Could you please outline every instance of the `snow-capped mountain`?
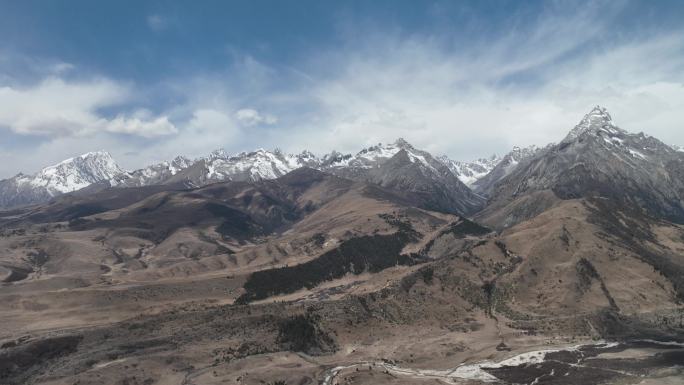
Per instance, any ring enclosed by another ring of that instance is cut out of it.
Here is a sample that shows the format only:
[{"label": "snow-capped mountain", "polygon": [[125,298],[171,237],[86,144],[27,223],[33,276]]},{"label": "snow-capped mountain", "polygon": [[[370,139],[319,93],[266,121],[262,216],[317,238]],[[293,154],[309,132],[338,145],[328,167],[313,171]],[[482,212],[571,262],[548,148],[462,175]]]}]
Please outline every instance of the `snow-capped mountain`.
[{"label": "snow-capped mountain", "polygon": [[192,186],[199,186],[209,183],[221,181],[257,181],[267,179],[274,179],[298,168],[306,166],[314,168],[319,166],[320,162],[312,153],[305,151],[296,155],[284,154],[278,150],[270,151],[262,149],[230,155],[224,149],[217,149],[207,156],[193,160],[183,157],[178,157],[170,162],[161,162],[142,169],[127,173],[120,184],[124,186],[141,186],[174,182],[182,182]]},{"label": "snow-capped mountain", "polygon": [[[348,167],[366,169],[375,167],[391,158],[404,148],[413,154],[416,150],[407,142],[403,138],[399,138],[393,143],[383,145],[382,143],[361,150],[354,156],[349,155],[340,157],[334,155],[325,157],[337,160],[328,164],[327,167]],[[414,155],[413,159],[418,159]],[[332,154],[338,154],[334,152]]]},{"label": "snow-capped mountain", "polygon": [[606,109],[600,106],[595,106],[589,113],[585,115],[581,121],[570,131],[562,143],[568,143],[587,133],[596,134],[605,134],[611,137],[616,137],[619,135],[624,135],[628,133],[621,129],[614,124],[611,116]]},{"label": "snow-capped mountain", "polygon": [[469,212],[483,203],[482,199],[474,194],[440,161],[427,152],[415,148],[402,138],[392,143],[376,145],[363,149],[354,155],[341,153],[334,151],[320,158],[307,151],[295,155],[285,154],[279,151],[269,151],[261,149],[253,152],[228,156],[224,152],[216,151],[208,157],[200,159],[192,165],[168,180],[168,182],[182,182],[196,186],[214,182],[229,180],[236,181],[254,181],[277,178],[301,167],[308,167],[320,170],[346,178],[374,183],[387,187],[400,187],[404,190],[424,193],[437,185],[443,191],[439,194],[434,194],[440,199],[431,199],[429,204],[440,209],[457,212]]},{"label": "snow-capped mountain", "polygon": [[544,149],[534,145],[526,147],[519,147],[515,146],[512,150],[497,162],[486,174],[479,177],[470,185],[475,191],[484,195],[489,195],[491,188],[499,181],[511,173],[521,163],[541,152]]},{"label": "snow-capped mountain", "polygon": [[400,137],[395,143],[375,145],[362,150],[354,156],[340,156],[338,153],[335,157],[342,160],[321,167],[322,170],[350,179],[361,180],[377,184],[383,186],[424,196],[424,206],[433,209],[461,213],[470,213],[478,209],[484,202],[483,198],[472,192],[444,162],[434,157],[428,152],[417,149]]},{"label": "snow-capped mountain", "polygon": [[560,144],[562,148],[583,143],[597,144],[601,146],[623,162],[637,167],[646,165],[655,160],[679,151],[679,150],[666,145],[655,138],[646,135],[642,133],[636,134],[631,134],[615,125],[610,115],[604,107],[596,106],[590,113],[586,115],[578,125],[574,127]]},{"label": "snow-capped mountain", "polygon": [[[469,212],[483,203],[483,199],[473,193],[458,179],[459,175],[448,166],[446,158],[437,159],[427,152],[417,149],[401,138],[393,143],[380,144],[363,149],[354,155],[334,152],[318,157],[307,150],[297,154],[286,154],[278,150],[271,151],[262,149],[230,155],[221,148],[204,157],[193,160],[180,156],[170,161],[159,162],[138,170],[124,172],[114,161],[109,154],[104,152],[90,153],[64,161],[57,165],[49,167],[30,177],[22,175],[0,182],[1,193],[0,207],[10,207],[46,201],[57,195],[78,190],[96,183],[118,188],[166,184],[172,184],[196,187],[223,181],[257,181],[278,178],[300,167],[310,167],[350,179],[361,180],[387,186],[399,186],[406,191],[424,194],[434,188],[439,188],[439,198],[430,203],[434,207],[456,212]],[[483,161],[482,167],[490,167]]]},{"label": "snow-capped mountain", "polygon": [[55,196],[62,194],[79,190],[95,183],[115,181],[120,179],[124,172],[117,164],[108,152],[100,151],[96,152],[90,152],[77,157],[67,159],[53,166],[46,167],[32,175],[19,174],[12,178],[0,181],[0,207],[8,207],[43,202]]},{"label": "snow-capped mountain", "polygon": [[641,210],[646,213],[684,223],[684,154],[648,135],[629,133],[616,125],[605,108],[597,106],[588,113],[569,133],[560,143],[540,151],[520,164],[511,172],[491,187],[491,200],[487,211],[508,213],[503,223],[512,224],[530,217],[546,209],[556,199],[580,199],[609,198],[614,202],[619,202],[624,210]]},{"label": "snow-capped mountain", "polygon": [[410,160],[420,164],[424,167],[435,169],[440,162],[424,151],[415,148],[403,138],[399,138],[395,142],[387,144],[380,143],[363,149],[353,156],[349,154],[344,155],[334,151],[330,154],[324,156],[320,162],[318,168],[329,169],[341,168],[362,169],[370,169],[378,167],[393,157],[402,150],[406,152]]},{"label": "snow-capped mountain", "polygon": [[23,184],[30,185],[34,187],[44,187],[53,195],[79,190],[94,183],[111,180],[124,172],[117,164],[109,153],[105,151],[99,151],[97,152],[90,152],[83,155],[65,160],[56,165],[44,168],[36,174],[30,177],[22,177],[18,179],[18,184]]},{"label": "snow-capped mountain", "polygon": [[278,150],[272,151],[259,149],[252,152],[244,152],[234,155],[229,155],[224,152],[216,151],[206,158],[201,158],[192,165],[176,175],[173,180],[185,179],[195,185],[201,185],[221,181],[257,181],[265,179],[274,179],[303,166],[304,155],[301,159],[296,156],[284,154]]},{"label": "snow-capped mountain", "polygon": [[324,170],[352,179],[366,181],[399,191],[422,197],[422,207],[433,210],[464,214],[470,214],[480,209],[485,202],[483,198],[470,190],[447,165],[435,158],[429,153],[415,148],[402,138],[391,144],[374,146],[361,151],[354,157],[348,160],[345,168],[329,168]]},{"label": "snow-capped mountain", "polygon": [[484,201],[474,194],[441,162],[428,153],[415,148],[403,139],[399,139],[393,143],[380,144],[363,149],[355,155],[338,153],[334,151],[319,158],[307,150],[295,155],[261,149],[251,152],[244,152],[232,156],[220,150],[214,152],[207,157],[199,159],[173,176],[167,179],[164,183],[180,183],[191,186],[198,186],[221,181],[255,181],[278,178],[296,169],[303,167],[313,168],[346,178],[374,183],[389,187],[398,187],[399,183],[403,190],[424,193],[437,185],[443,191],[434,199],[423,199],[433,207],[456,212],[470,212]]},{"label": "snow-capped mountain", "polygon": [[261,149],[251,152],[246,152],[240,153],[234,156],[217,158],[207,163],[207,179],[217,181],[226,180],[243,180],[256,181],[264,179],[273,179],[282,176],[291,171],[301,166],[295,157],[286,155],[278,151],[269,151]]},{"label": "snow-capped mountain", "polygon": [[482,158],[471,162],[455,161],[444,155],[436,158],[448,167],[462,182],[468,186],[472,186],[475,182],[488,174],[503,160],[496,155],[493,155],[488,158]]},{"label": "snow-capped mountain", "polygon": [[183,156],[179,156],[170,161],[163,161],[138,170],[121,174],[116,182],[111,184],[116,186],[127,187],[134,187],[158,184],[161,184],[181,171],[186,169],[195,162]]}]

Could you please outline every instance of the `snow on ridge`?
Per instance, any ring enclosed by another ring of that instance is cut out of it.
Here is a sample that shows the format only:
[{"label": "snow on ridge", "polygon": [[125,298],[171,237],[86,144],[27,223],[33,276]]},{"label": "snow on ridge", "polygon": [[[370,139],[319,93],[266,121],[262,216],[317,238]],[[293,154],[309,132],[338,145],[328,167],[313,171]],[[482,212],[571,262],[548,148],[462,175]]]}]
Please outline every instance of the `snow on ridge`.
[{"label": "snow on ridge", "polygon": [[124,170],[120,168],[109,153],[105,151],[98,151],[94,152],[90,152],[64,160],[55,165],[49,166],[44,168],[32,176],[22,175],[17,178],[17,184],[37,188],[45,188],[51,196],[63,193],[72,192],[87,187],[92,184],[112,180],[124,173]]},{"label": "snow on ridge", "polygon": [[383,145],[382,143],[378,143],[377,145],[365,148],[358,152],[354,158],[356,160],[357,166],[367,168],[371,167],[376,163],[384,159],[389,159],[398,153],[403,149],[405,150],[413,148],[404,140],[400,138],[394,143]]},{"label": "snow on ridge", "polygon": [[461,181],[468,186],[470,186],[478,180],[488,174],[503,159],[494,154],[488,158],[481,158],[471,162],[455,161],[444,155],[436,159],[448,167]]},{"label": "snow on ridge", "polygon": [[625,133],[625,131],[616,126],[606,108],[596,105],[589,113],[585,115],[579,123],[571,130],[563,141],[564,142],[569,142],[588,132],[597,132],[602,131],[610,135],[616,135]]},{"label": "snow on ridge", "polygon": [[407,154],[410,162],[417,163],[433,172],[437,172],[434,164],[427,158],[432,156],[428,153],[416,149],[402,138],[398,138],[395,142],[386,144],[379,143],[361,150],[355,155],[348,154],[344,154],[334,151],[326,155],[320,160],[319,164],[324,168],[328,167],[333,168],[347,167],[367,169],[376,167],[383,162],[393,157],[403,150]]},{"label": "snow on ridge", "polygon": [[262,148],[231,154],[222,149],[214,150],[206,156],[194,159],[178,156],[172,160],[161,161],[133,171],[126,171],[120,168],[109,153],[105,151],[90,152],[79,156],[67,159],[55,165],[46,167],[36,174],[30,176],[19,174],[13,178],[16,183],[27,188],[45,188],[51,196],[78,190],[100,182],[108,182],[112,186],[132,187],[149,185],[162,183],[194,166],[197,171],[190,171],[178,178],[191,180],[201,185],[209,181],[236,180],[257,181],[267,179],[275,179],[301,167],[309,167],[322,170],[334,170],[340,168],[376,168],[400,152],[405,151],[409,160],[439,179],[447,169],[468,186],[485,175],[501,160],[496,156],[480,159],[473,162],[455,162],[445,157],[434,158],[429,153],[417,149],[400,137],[393,143],[371,146],[361,150],[356,155],[339,153],[335,151],[320,157],[306,150],[296,154],[286,154],[278,150],[267,150]]},{"label": "snow on ridge", "polygon": [[204,159],[207,165],[207,170],[206,177],[211,180],[231,180],[235,176],[240,175],[244,178],[249,180],[256,181],[264,179],[274,179],[303,166],[312,161],[314,155],[309,152],[303,152],[298,155],[284,154],[277,150],[271,151],[260,148],[250,152],[243,152],[233,155],[229,155],[222,150],[215,151],[208,157]]}]

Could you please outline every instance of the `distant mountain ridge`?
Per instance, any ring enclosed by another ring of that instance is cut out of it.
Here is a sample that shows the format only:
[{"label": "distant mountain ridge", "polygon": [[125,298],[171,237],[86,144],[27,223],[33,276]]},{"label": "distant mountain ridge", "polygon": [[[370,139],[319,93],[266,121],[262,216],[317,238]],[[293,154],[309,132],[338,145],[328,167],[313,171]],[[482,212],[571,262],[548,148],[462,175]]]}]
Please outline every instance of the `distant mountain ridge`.
[{"label": "distant mountain ridge", "polygon": [[481,158],[471,162],[454,161],[445,155],[438,157],[439,160],[450,168],[454,174],[458,176],[461,181],[466,185],[471,186],[480,179],[485,176],[501,162],[502,158],[501,158],[495,154],[488,158]]},{"label": "distant mountain ridge", "polygon": [[485,199],[470,190],[448,166],[427,152],[415,148],[403,139],[399,139],[393,144],[372,146],[359,152],[355,157],[348,157],[339,162],[334,162],[320,166],[321,170],[346,178],[374,183],[387,188],[417,194],[423,197],[423,208],[440,211],[463,214],[471,214],[482,208],[485,203]]},{"label": "distant mountain ridge", "polygon": [[[466,195],[473,194],[459,182],[469,183],[486,174],[499,158],[493,157],[487,161],[477,161],[472,163],[454,162],[445,157],[436,158],[426,152],[417,149],[401,138],[393,143],[377,145],[362,149],[356,155],[334,152],[318,157],[307,150],[297,154],[286,154],[278,150],[271,151],[263,149],[231,155],[221,149],[214,151],[207,156],[193,160],[179,156],[170,161],[159,162],[138,170],[124,171],[106,151],[93,152],[65,160],[54,166],[47,167],[33,175],[20,175],[0,181],[0,207],[8,208],[44,202],[58,195],[73,192],[95,184],[113,187],[137,187],[153,185],[179,183],[191,188],[222,181],[247,181],[251,182],[278,178],[301,167],[313,168],[349,178],[366,180],[377,179],[389,183],[386,179],[379,176],[377,169],[371,177],[369,170],[375,170],[401,152],[405,152],[410,162],[416,164],[431,180],[456,177],[459,183],[451,179],[448,183],[456,191]],[[481,203],[479,198],[470,195],[467,200]]]},{"label": "distant mountain ridge", "polygon": [[[531,158],[545,149],[538,147],[535,145],[522,148],[516,146],[507,154],[502,158],[484,175],[476,179],[470,186],[477,192],[486,196],[490,194],[493,187],[496,183],[511,173],[523,162]],[[549,144],[546,148],[554,144]]]}]

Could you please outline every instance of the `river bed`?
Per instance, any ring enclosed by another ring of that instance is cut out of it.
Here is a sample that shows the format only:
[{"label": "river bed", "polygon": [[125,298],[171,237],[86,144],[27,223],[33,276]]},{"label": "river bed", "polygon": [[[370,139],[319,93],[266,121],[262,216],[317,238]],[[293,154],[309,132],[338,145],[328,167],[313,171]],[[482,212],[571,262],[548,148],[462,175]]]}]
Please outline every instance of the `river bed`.
[{"label": "river bed", "polygon": [[385,361],[361,362],[335,367],[327,370],[324,376],[323,385],[335,385],[345,383],[340,379],[354,377],[354,372],[363,371],[379,371],[407,379],[434,380],[447,384],[484,383],[548,385],[586,385],[611,383],[628,384],[663,384],[684,383],[684,344],[679,342],[665,342],[649,340],[635,340],[619,342],[601,342],[553,349],[544,349],[517,354],[500,361],[484,361],[460,365],[453,368],[441,370],[409,368]]}]

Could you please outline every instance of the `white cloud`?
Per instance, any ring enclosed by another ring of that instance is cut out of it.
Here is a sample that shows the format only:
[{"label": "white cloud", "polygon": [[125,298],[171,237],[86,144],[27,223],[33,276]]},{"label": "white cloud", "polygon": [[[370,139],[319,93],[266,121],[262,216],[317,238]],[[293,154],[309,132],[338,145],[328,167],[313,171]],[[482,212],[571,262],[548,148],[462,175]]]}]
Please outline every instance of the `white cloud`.
[{"label": "white cloud", "polygon": [[156,32],[160,32],[168,28],[169,24],[169,20],[165,17],[161,15],[157,14],[152,14],[147,17],[147,24],[150,29]]},{"label": "white cloud", "polygon": [[64,62],[58,62],[51,65],[48,70],[51,73],[56,75],[60,75],[66,73],[75,69],[75,67],[73,64]]},{"label": "white cloud", "polygon": [[267,114],[260,114],[257,110],[248,108],[244,108],[235,112],[235,116],[238,121],[242,124],[246,126],[252,126],[264,124],[267,125],[272,125],[277,123],[277,117]]},{"label": "white cloud", "polygon": [[153,137],[171,134],[178,132],[177,128],[170,122],[166,116],[157,117],[145,120],[137,117],[129,118],[122,116],[118,116],[110,120],[102,119],[98,122],[102,129],[108,132],[130,134],[145,137]]},{"label": "white cloud", "polygon": [[[0,175],[7,177],[19,172],[32,173],[47,165],[54,164],[62,160],[91,150],[102,149],[109,151],[121,166],[127,169],[136,169],[151,163],[171,159],[179,155],[184,155],[192,158],[205,155],[215,149],[230,145],[244,146],[242,133],[236,120],[229,114],[213,109],[199,109],[192,112],[190,119],[173,135],[160,136],[131,142],[128,137],[107,135],[103,130],[90,135],[82,135],[60,136],[38,143],[31,149],[30,154],[36,156],[26,156],[26,150],[10,148],[0,152],[0,160],[11,159],[13,162],[0,162]],[[118,131],[124,131],[130,126],[135,126],[137,120],[145,118],[147,112],[137,112],[134,117],[112,125],[121,125]],[[162,118],[155,118],[150,121],[161,120],[159,124],[164,125]]]},{"label": "white cloud", "polygon": [[98,111],[103,108],[113,107],[132,100],[133,93],[130,87],[105,79],[76,82],[68,82],[56,77],[50,77],[31,87],[22,88],[5,86],[0,88],[0,124],[19,134],[53,136],[90,135],[100,132],[122,133],[146,137],[174,134],[178,129],[164,116],[154,117],[145,115],[134,116],[119,115],[114,118],[103,117]]},{"label": "white cloud", "polygon": [[127,167],[140,167],[152,161],[163,159],[171,159],[179,155],[194,157],[203,156],[216,149],[226,147],[233,149],[243,146],[244,134],[241,130],[239,124],[230,114],[214,108],[200,108],[193,111],[191,117],[179,130],[177,134],[160,141],[156,140],[150,143],[146,143],[136,156],[128,159]]}]

